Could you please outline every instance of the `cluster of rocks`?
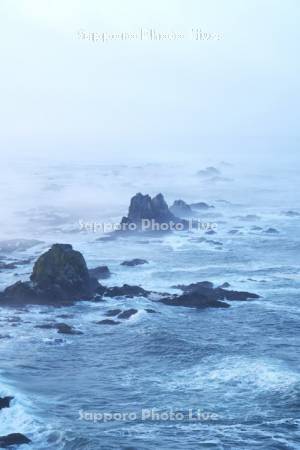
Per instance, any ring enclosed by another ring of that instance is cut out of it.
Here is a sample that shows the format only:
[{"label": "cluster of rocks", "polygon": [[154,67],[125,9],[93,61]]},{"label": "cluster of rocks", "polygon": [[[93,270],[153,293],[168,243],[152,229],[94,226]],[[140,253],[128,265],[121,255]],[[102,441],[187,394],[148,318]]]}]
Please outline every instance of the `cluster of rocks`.
[{"label": "cluster of rocks", "polygon": [[260,297],[256,294],[242,291],[227,290],[223,288],[230,286],[226,283],[221,287],[214,287],[213,283],[206,281],[195,283],[188,285],[178,285],[173,288],[179,289],[184,293],[181,295],[175,295],[162,298],[159,302],[173,306],[180,306],[201,309],[209,307],[220,308],[227,308],[231,306],[223,300],[240,301],[245,301],[251,299],[256,299]]},{"label": "cluster of rocks", "polygon": [[[81,253],[75,250],[68,244],[54,244],[50,249],[40,256],[34,265],[30,280],[24,282],[20,281],[5,289],[0,298],[0,304],[7,305],[48,304],[59,306],[71,304],[78,300],[86,300],[103,301],[103,297],[125,297],[129,298],[138,297],[150,298],[154,296],[159,296],[158,302],[174,306],[183,306],[195,308],[216,307],[226,307],[230,306],[223,300],[245,300],[259,298],[257,294],[227,290],[222,287],[215,288],[211,282],[202,282],[189,285],[181,285],[175,287],[182,290],[183,295],[152,292],[144,289],[140,286],[128,285],[107,287],[99,283],[97,279],[92,277],[91,274],[102,275],[103,269],[98,272],[88,270],[85,260]],[[80,332],[70,328],[65,323],[44,325],[50,328],[56,328],[60,333],[73,334],[79,334]]]}]

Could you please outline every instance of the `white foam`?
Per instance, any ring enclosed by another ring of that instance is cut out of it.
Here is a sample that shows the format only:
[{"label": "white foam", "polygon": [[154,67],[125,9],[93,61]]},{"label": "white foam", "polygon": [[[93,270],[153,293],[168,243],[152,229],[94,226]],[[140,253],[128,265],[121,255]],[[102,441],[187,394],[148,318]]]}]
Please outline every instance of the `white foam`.
[{"label": "white foam", "polygon": [[235,385],[236,390],[241,390],[249,392],[266,391],[285,391],[291,388],[291,386],[300,381],[300,375],[284,366],[279,361],[260,358],[250,358],[244,357],[233,356],[229,357],[225,357],[217,361],[211,358],[202,359],[201,365],[196,366],[191,369],[182,371],[177,374],[176,379],[168,385],[173,389],[175,386],[193,390],[216,388],[214,389],[224,388],[228,385]]}]

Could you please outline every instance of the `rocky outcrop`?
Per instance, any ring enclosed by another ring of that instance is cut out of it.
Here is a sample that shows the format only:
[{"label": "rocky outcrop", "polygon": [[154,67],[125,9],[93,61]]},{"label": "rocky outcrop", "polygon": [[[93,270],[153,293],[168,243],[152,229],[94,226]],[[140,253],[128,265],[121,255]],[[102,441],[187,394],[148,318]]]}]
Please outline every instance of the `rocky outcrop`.
[{"label": "rocky outcrop", "polygon": [[163,298],[159,302],[173,306],[180,306],[201,309],[209,307],[218,308],[228,308],[230,305],[223,300],[240,301],[245,301],[251,299],[256,299],[260,297],[256,294],[247,292],[227,290],[219,287],[214,289],[212,282],[203,281],[205,282],[194,283],[189,285],[180,285],[175,287],[183,291],[183,295],[175,295]]},{"label": "rocky outcrop", "polygon": [[65,304],[81,299],[88,299],[92,297],[98,285],[98,281],[91,277],[88,271],[85,260],[80,252],[74,250],[70,244],[54,244],[50,249],[39,257],[35,264],[29,281],[25,282],[20,281],[5,289],[0,299],[3,303],[14,304],[44,304]]},{"label": "rocky outcrop", "polygon": [[0,410],[5,408],[9,408],[10,406],[10,402],[15,398],[11,396],[5,396],[7,397],[0,398]]},{"label": "rocky outcrop", "polygon": [[109,268],[106,266],[99,266],[92,269],[89,269],[89,273],[90,277],[98,279],[106,279],[110,277],[111,275]]},{"label": "rocky outcrop", "polygon": [[[158,231],[155,229],[151,229],[150,225],[151,221],[157,224],[181,223],[186,226],[185,222],[177,217],[170,211],[166,202],[162,194],[161,193],[152,198],[148,195],[144,195],[138,192],[131,200],[127,217],[123,217],[121,222],[122,230],[126,230]],[[169,230],[161,230],[165,232]]]},{"label": "rocky outcrop", "polygon": [[133,315],[134,315],[139,311],[136,309],[133,308],[126,310],[119,314],[118,317],[120,319],[128,319]]},{"label": "rocky outcrop", "polygon": [[170,208],[170,210],[174,215],[179,217],[182,218],[189,217],[193,216],[193,212],[191,207],[187,203],[182,200],[175,200],[173,204]]},{"label": "rocky outcrop", "polygon": [[0,447],[3,448],[7,448],[24,444],[28,444],[32,441],[24,435],[20,433],[14,433],[4,436],[0,436]]},{"label": "rocky outcrop", "polygon": [[135,259],[123,261],[121,264],[123,266],[133,267],[139,265],[149,264],[147,260],[143,259],[135,258]]}]

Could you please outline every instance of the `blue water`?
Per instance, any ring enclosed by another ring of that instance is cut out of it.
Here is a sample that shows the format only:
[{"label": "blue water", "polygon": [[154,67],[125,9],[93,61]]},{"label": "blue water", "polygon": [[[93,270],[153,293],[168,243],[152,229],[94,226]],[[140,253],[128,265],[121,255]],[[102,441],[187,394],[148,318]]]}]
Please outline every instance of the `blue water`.
[{"label": "blue water", "polygon": [[[11,409],[1,411],[0,435],[12,432],[22,432],[32,439],[31,449],[68,450],[83,449],[92,450],[129,449],[133,450],[172,449],[300,449],[299,419],[300,401],[299,346],[300,230],[299,217],[289,218],[281,215],[279,208],[270,209],[257,223],[232,219],[238,212],[228,207],[222,211],[223,216],[216,235],[180,233],[146,242],[141,238],[101,242],[93,235],[70,235],[63,239],[83,252],[89,267],[107,263],[114,275],[105,284],[117,285],[127,282],[158,291],[171,291],[174,284],[208,280],[218,285],[228,281],[235,290],[248,290],[259,294],[262,298],[249,302],[232,302],[229,309],[209,309],[201,311],[158,304],[146,299],[109,299],[100,303],[82,302],[70,308],[30,307],[23,310],[1,310],[1,335],[11,336],[0,340],[1,376],[1,393],[16,395]],[[94,323],[104,318],[105,311],[116,307],[138,309],[138,313],[117,326],[102,326]],[[55,330],[35,329],[34,325],[54,320],[69,323],[84,333],[77,336],[58,335]],[[144,411],[183,413],[184,420],[141,419]],[[106,413],[133,414],[135,420],[82,420],[83,411],[89,417]],[[132,268],[120,267],[120,262],[134,257],[147,258],[149,265]],[[250,229],[255,224],[265,229],[271,226],[279,230],[279,234],[271,235]],[[188,420],[189,410],[200,411],[205,415],[199,420]],[[222,246],[193,239],[198,236],[221,242]],[[238,226],[240,235],[232,235],[227,232]],[[3,284],[10,282],[8,275],[1,274]],[[21,322],[9,322],[9,317],[20,317]],[[145,308],[155,308],[156,314],[146,313]],[[23,269],[25,274],[31,271],[29,266]],[[59,318],[66,313],[69,318]]]}]

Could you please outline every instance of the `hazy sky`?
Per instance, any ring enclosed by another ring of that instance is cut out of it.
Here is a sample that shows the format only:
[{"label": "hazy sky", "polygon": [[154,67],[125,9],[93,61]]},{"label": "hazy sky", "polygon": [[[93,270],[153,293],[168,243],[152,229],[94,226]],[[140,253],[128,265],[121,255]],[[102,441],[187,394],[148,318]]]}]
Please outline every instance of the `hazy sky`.
[{"label": "hazy sky", "polygon": [[[60,158],[110,160],[137,158],[143,160],[191,159],[195,155],[220,152],[227,160],[239,153],[286,156],[296,152],[299,144],[299,82],[300,0],[106,0],[0,0],[0,21],[2,36],[0,43],[1,59],[1,125],[0,146],[2,155],[15,156],[35,155],[49,157],[55,160]],[[184,38],[172,41],[135,40],[131,41],[95,42],[79,39],[78,32],[137,32],[141,29],[167,33],[171,31],[184,34]],[[218,39],[204,41],[192,39],[192,28],[220,35]]]}]

